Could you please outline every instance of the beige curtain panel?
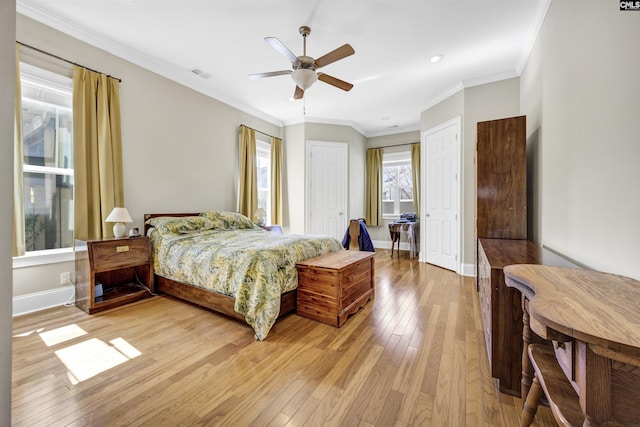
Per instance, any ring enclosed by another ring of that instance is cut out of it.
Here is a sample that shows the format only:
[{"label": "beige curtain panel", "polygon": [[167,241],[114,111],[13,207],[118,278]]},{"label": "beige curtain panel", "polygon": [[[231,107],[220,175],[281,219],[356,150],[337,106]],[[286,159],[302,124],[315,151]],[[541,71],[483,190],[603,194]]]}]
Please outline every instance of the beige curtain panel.
[{"label": "beige curtain panel", "polygon": [[282,140],[278,138],[272,137],[271,140],[271,219],[273,224],[283,224],[282,191],[282,179],[283,157],[283,153]]},{"label": "beige curtain panel", "polygon": [[19,56],[19,45],[16,43],[15,92],[14,131],[14,172],[13,176],[14,182],[14,199],[13,244],[13,256],[21,256],[25,254],[25,224],[23,198],[23,163],[22,118],[21,88],[20,79]]},{"label": "beige curtain panel", "polygon": [[241,124],[239,139],[239,172],[240,176],[238,212],[246,216],[254,221],[255,212],[258,206],[257,197],[257,177],[256,154],[256,142],[255,131]]},{"label": "beige curtain panel", "polygon": [[85,239],[98,239],[106,237],[113,237],[112,227],[103,221],[115,207],[124,207],[120,111],[119,90],[119,80],[74,65],[73,77],[74,182],[74,238]]},{"label": "beige curtain panel", "polygon": [[382,174],[382,148],[376,149],[368,149],[367,154],[366,197],[366,205],[365,218],[368,226],[379,226],[383,224],[382,213],[382,183],[383,179]]},{"label": "beige curtain panel", "polygon": [[420,209],[420,177],[421,173],[420,152],[420,143],[415,143],[411,145],[411,153],[412,175],[413,193],[414,207],[415,213],[419,215]]}]

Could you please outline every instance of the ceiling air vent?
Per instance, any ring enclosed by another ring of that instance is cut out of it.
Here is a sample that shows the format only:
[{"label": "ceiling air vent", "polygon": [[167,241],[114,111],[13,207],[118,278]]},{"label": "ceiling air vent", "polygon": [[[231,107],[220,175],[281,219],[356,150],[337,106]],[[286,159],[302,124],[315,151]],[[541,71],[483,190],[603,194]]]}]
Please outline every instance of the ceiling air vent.
[{"label": "ceiling air vent", "polygon": [[205,79],[209,79],[211,76],[211,75],[200,69],[196,67],[190,70],[192,73],[200,77]]}]

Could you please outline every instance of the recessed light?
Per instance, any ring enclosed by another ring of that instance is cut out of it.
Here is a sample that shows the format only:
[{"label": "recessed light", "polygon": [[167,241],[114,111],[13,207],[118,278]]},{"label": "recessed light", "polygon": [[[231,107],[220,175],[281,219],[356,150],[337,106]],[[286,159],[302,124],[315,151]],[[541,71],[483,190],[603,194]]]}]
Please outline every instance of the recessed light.
[{"label": "recessed light", "polygon": [[444,56],[443,54],[438,54],[434,55],[428,60],[432,63],[436,63],[442,60]]}]

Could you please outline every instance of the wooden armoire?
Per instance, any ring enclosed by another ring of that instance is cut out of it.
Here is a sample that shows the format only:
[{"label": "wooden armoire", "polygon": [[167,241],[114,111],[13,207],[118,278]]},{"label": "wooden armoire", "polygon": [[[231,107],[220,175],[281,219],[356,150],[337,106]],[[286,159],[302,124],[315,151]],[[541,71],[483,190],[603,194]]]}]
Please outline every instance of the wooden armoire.
[{"label": "wooden armoire", "polygon": [[526,239],[527,228],[526,159],[526,115],[510,118],[481,122],[477,123],[476,173],[477,187],[477,238]]},{"label": "wooden armoire", "polygon": [[[509,118],[477,123],[476,175],[477,187],[476,211],[477,247],[477,281],[486,343],[492,376],[498,379],[500,390],[513,395],[520,395],[520,384],[522,345],[522,313],[519,291],[506,286],[502,268],[505,263],[525,263],[533,258],[528,253],[526,242],[527,224],[526,195],[526,116]],[[515,240],[521,240],[524,245],[509,244]],[[523,249],[514,251],[514,247]]]}]

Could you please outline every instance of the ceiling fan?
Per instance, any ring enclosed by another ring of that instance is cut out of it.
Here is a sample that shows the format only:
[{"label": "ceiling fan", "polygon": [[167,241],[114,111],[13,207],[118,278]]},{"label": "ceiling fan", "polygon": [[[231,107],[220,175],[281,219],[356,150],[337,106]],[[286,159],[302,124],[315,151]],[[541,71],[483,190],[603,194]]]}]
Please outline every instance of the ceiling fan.
[{"label": "ceiling fan", "polygon": [[303,37],[303,56],[297,56],[290,51],[280,40],[274,37],[265,37],[265,41],[289,60],[292,65],[292,70],[286,70],[252,74],[247,76],[252,79],[277,76],[290,74],[296,84],[296,88],[294,94],[294,99],[301,99],[304,95],[304,91],[311,87],[317,79],[348,92],[354,85],[324,73],[315,71],[318,69],[355,53],[354,49],[347,43],[317,59],[315,59],[306,55],[306,37],[310,34],[311,30],[308,26],[302,26],[298,30]]}]

